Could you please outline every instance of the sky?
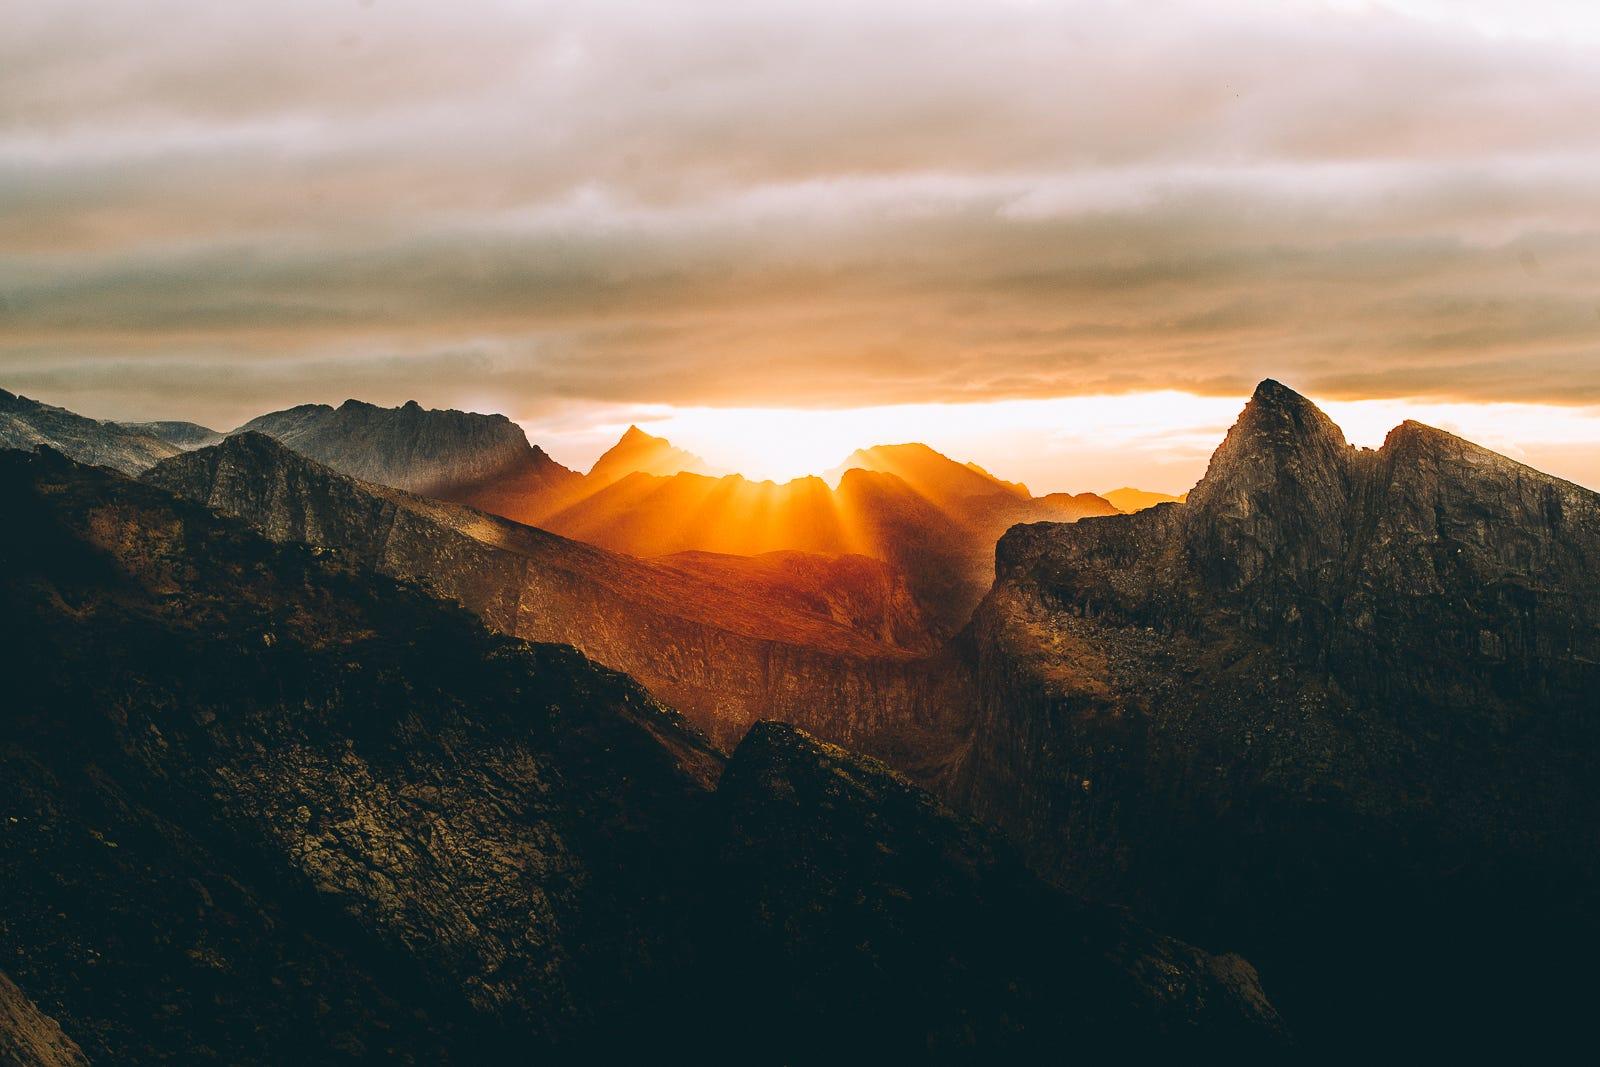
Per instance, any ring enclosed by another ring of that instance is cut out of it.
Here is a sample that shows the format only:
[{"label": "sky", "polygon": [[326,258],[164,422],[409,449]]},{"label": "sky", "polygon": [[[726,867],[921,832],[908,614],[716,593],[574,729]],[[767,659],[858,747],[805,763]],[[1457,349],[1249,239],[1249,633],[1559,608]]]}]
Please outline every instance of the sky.
[{"label": "sky", "polygon": [[1600,473],[1600,5],[1529,0],[877,3],[585,3],[310,0],[223,4],[177,0],[18,0],[0,37],[0,386],[99,417],[186,418],[226,429],[274,407],[348,398],[505,412],[562,460],[583,468],[631,421],[757,476],[787,476],[876,442],[918,438],[1040,489],[1187,488],[1256,380],[1272,376],[1355,419],[1430,420],[1593,487]]}]

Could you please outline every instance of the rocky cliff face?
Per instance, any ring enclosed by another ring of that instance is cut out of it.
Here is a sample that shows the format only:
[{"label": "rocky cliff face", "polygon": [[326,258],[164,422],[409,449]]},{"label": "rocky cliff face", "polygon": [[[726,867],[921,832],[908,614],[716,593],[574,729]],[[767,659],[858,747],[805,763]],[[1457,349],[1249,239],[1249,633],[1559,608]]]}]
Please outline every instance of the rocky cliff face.
[{"label": "rocky cliff face", "polygon": [[220,446],[176,457],[148,474],[147,481],[250,522],[274,540],[291,540],[341,550],[357,561],[387,573],[426,582],[431,589],[470,608],[499,630],[527,638],[571,643],[602,663],[627,671],[683,711],[720,744],[731,748],[758,717],[784,718],[836,740],[921,766],[945,759],[953,732],[939,715],[959,713],[959,705],[929,695],[956,676],[947,659],[925,664],[916,654],[927,650],[927,630],[903,581],[877,561],[856,557],[832,559],[791,555],[748,559],[703,555],[640,561],[461,507],[356,481],[305,459],[260,434],[240,434]]},{"label": "rocky cliff face", "polygon": [[108,467],[126,474],[136,474],[162,459],[179,453],[180,448],[146,432],[88,418],[61,408],[50,406],[0,389],[0,448],[31,450],[40,445],[51,447],[83,463]]},{"label": "rocky cliff face", "polygon": [[81,1067],[89,1062],[72,1038],[66,1036],[56,1021],[43,1013],[4,973],[0,973],[0,1063],[10,1067]]},{"label": "rocky cliff face", "polygon": [[[1351,448],[1324,414],[1290,389],[1263,382],[1185,505],[1166,504],[1125,517],[1017,527],[998,546],[999,583],[973,623],[980,704],[971,747],[951,789],[960,804],[1009,828],[1040,866],[1090,895],[1136,903],[1204,943],[1247,951],[1297,1026],[1333,1042],[1360,1032],[1487,1040],[1527,1024],[1564,1027],[1577,989],[1566,952],[1599,944],[1593,912],[1600,793],[1589,767],[1600,752],[1600,497],[1433,429],[1407,422],[1377,452]],[[1480,1024],[1467,1032],[1447,1025],[1470,1015]]]},{"label": "rocky cliff face", "polygon": [[487,415],[450,410],[422,409],[414,400],[399,408],[383,408],[350,399],[336,409],[326,405],[304,405],[258,417],[233,432],[260,432],[279,440],[296,451],[345,474],[374,483],[451,500],[474,500],[479,494],[559,496],[579,481],[579,476],[553,460],[539,448],[530,445],[522,429],[502,415]]},{"label": "rocky cliff face", "polygon": [[[468,614],[323,552],[270,542],[200,506],[52,454],[0,453],[0,641],[13,656],[0,726],[0,929],[10,981],[0,982],[0,1037],[73,1061],[71,1042],[103,1062],[474,1062],[532,1055],[594,1059],[705,1043],[714,1024],[717,1058],[788,1062],[860,1047],[920,1058],[932,1050],[979,1057],[1071,1048],[1259,1052],[1282,1041],[1277,1019],[1243,961],[1208,955],[1044,887],[974,827],[959,823],[893,774],[783,728],[757,730],[730,762],[635,684],[569,650],[493,636]],[[66,1031],[58,1040],[38,1004]]]}]

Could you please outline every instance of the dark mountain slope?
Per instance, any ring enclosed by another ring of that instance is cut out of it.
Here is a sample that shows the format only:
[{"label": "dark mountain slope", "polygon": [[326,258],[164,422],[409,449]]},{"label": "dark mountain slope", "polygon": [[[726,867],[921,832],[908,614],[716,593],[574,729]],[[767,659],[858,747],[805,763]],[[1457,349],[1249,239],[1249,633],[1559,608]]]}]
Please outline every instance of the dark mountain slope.
[{"label": "dark mountain slope", "polygon": [[49,446],[81,462],[108,467],[127,474],[136,474],[162,459],[177,454],[181,449],[148,433],[78,415],[68,410],[44,404],[0,389],[0,448],[31,450],[40,445]]},{"label": "dark mountain slope", "polygon": [[[713,791],[721,757],[625,677],[597,668],[571,650],[495,638],[464,612],[307,548],[277,545],[159,489],[73,464],[56,454],[1,453],[0,638],[13,658],[0,728],[0,925],[9,975],[93,1057],[109,1062],[324,1062],[359,1059],[465,1063],[541,1054],[570,1059],[694,1046],[709,1060],[796,1062],[820,1052],[815,1013],[779,994],[806,982],[821,997],[865,987],[882,1011],[834,1025],[827,1054],[864,1047],[921,1057],[931,1049],[979,1057],[1073,1049],[1259,1052],[1282,1038],[1246,964],[1200,953],[1047,889],[896,777],[790,732],[761,732],[732,760],[727,793]],[[785,906],[820,894],[853,910],[851,931],[792,924]],[[966,930],[1025,931],[1052,952],[961,935]],[[809,859],[776,847],[804,827]],[[928,1004],[959,1005],[962,1026],[929,1012]]]},{"label": "dark mountain slope", "polygon": [[1297,1025],[1320,1040],[1350,1041],[1385,1032],[1474,1042],[1572,1026],[1583,984],[1567,963],[1595,948],[1600,787],[1591,770],[1600,753],[1600,497],[1438,431],[1407,422],[1377,452],[1353,449],[1321,411],[1280,384],[1263,382],[1185,505],[1166,504],[1123,517],[1017,527],[999,543],[999,582],[973,624],[980,712],[952,797],[1026,843],[1035,862],[1084,892],[1146,908],[1189,936],[1249,953]]},{"label": "dark mountain slope", "polygon": [[[1235,956],[1210,957],[1176,941],[1154,937],[1119,910],[1082,904],[1046,887],[975,824],[947,816],[929,796],[875,762],[817,742],[786,724],[763,722],[750,732],[727,767],[718,794],[720,815],[727,821],[718,909],[738,932],[741,950],[764,962],[768,995],[730,1023],[755,1046],[767,1034],[795,1026],[806,1060],[961,1059],[987,1048],[1032,1061],[1059,1059],[1069,1047],[1078,1056],[1136,1059],[1201,1037],[1201,1050],[1250,1060],[1273,1043],[1262,1039],[1274,1018],[1247,963]],[[1204,1035],[1192,1028],[1197,1010],[1208,1020]],[[881,1035],[918,1034],[916,1045]],[[1074,1034],[1064,1045],[1043,1036]]]},{"label": "dark mountain slope", "polygon": [[905,756],[909,765],[938,759],[951,734],[911,719],[909,692],[930,685],[913,652],[926,647],[926,629],[903,582],[879,562],[862,558],[748,559],[707,555],[644,562],[475,511],[346,478],[257,434],[241,434],[216,447],[185,454],[149,473],[147,481],[247,520],[275,540],[294,540],[344,550],[354,559],[390,574],[427,581],[430,588],[471,608],[496,628],[527,638],[572,643],[601,662],[626,671],[681,708],[718,741],[729,748],[760,717],[784,717],[842,742]]}]

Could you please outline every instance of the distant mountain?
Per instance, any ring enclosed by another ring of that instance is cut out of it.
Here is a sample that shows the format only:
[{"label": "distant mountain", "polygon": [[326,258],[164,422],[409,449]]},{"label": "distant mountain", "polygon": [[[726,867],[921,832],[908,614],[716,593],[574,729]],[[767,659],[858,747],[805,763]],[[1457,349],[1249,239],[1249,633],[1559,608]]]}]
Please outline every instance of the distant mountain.
[{"label": "distant mountain", "polygon": [[277,439],[298,452],[358,479],[446,499],[471,502],[560,497],[581,482],[580,476],[551,459],[543,450],[529,444],[523,430],[504,416],[421,408],[414,400],[398,408],[383,408],[349,399],[337,409],[324,405],[305,405],[260,416],[232,432],[260,432]]},{"label": "distant mountain", "polygon": [[590,490],[601,488],[634,473],[665,476],[683,473],[710,475],[714,473],[706,462],[698,456],[673,446],[668,440],[648,434],[631,424],[618,442],[598,459],[586,475]]},{"label": "distant mountain", "polygon": [[184,449],[195,448],[217,443],[225,436],[219,432],[197,424],[183,421],[158,421],[137,423],[123,422],[114,424],[130,432],[147,435]]},{"label": "distant mountain", "polygon": [[836,491],[818,476],[779,483],[708,474],[705,461],[633,426],[584,476],[558,465],[504,417],[422,409],[415,403],[388,410],[352,400],[339,408],[308,404],[263,416],[233,432],[260,431],[339,472],[362,480],[453,501],[619,552],[644,558],[690,552],[753,556],[776,552],[867,555],[890,563],[906,574],[920,611],[942,637],[961,627],[993,579],[993,542],[1015,522],[1062,521],[1117,511],[1094,494],[1031,496],[1025,486],[1000,480],[974,464],[960,464],[921,444],[877,446],[854,453]]},{"label": "distant mountain", "polygon": [[475,618],[324,551],[273,543],[199,505],[48,452],[0,454],[0,641],[14,664],[0,725],[0,893],[8,979],[0,980],[0,1046],[79,1063],[70,1041],[101,1062],[327,1062],[335,1059],[475,1063],[539,1058],[608,1061],[697,1046],[711,1059],[811,1062],[855,1053],[881,1059],[1049,1059],[1066,1047],[1090,1056],[1260,1057],[1282,1049],[1283,1031],[1247,963],[1158,936],[1117,910],[1087,905],[1037,880],[991,838],[885,769],[779,725],[756,728],[728,762],[633,682],[566,649],[492,636]]},{"label": "distant mountain", "polygon": [[953,461],[924,445],[879,446],[855,453],[833,489],[819,476],[781,483],[753,481],[737,475],[715,478],[686,472],[665,478],[637,472],[552,507],[527,505],[513,516],[577,539],[642,557],[697,551],[747,555],[786,551],[829,554],[858,553],[885,560],[905,572],[924,614],[947,636],[961,627],[993,579],[993,543],[1010,524],[1040,520],[1069,521],[1087,515],[1115,514],[1113,506],[1091,494],[1032,497],[1024,486],[998,480],[981,468]]},{"label": "distant mountain", "polygon": [[979,712],[949,795],[964,808],[1008,828],[1040,868],[1091,896],[1128,902],[1204,943],[1233,945],[1252,956],[1292,1022],[1331,1050],[1380,1038],[1392,1049],[1520,1041],[1529,1026],[1575,1034],[1590,980],[1577,969],[1600,945],[1597,921],[1600,729],[1600,496],[1416,422],[1397,427],[1378,451],[1352,448],[1335,425],[1305,398],[1271,380],[1258,388],[1186,503],[1119,517],[1015,527],[999,541],[999,581],[972,624]]},{"label": "distant mountain", "polygon": [[58,407],[47,405],[0,389],[0,448],[32,449],[40,445],[49,446],[81,462],[108,467],[127,474],[137,474],[160,460],[180,452],[179,448],[151,434],[88,418]]},{"label": "distant mountain", "polygon": [[349,478],[316,463],[259,433],[236,434],[220,445],[177,456],[145,474],[145,481],[249,522],[275,540],[293,540],[333,549],[386,573],[418,581],[474,610],[496,629],[530,639],[568,642],[608,666],[625,670],[685,712],[720,744],[730,748],[759,717],[782,718],[879,753],[903,752],[906,711],[891,701],[892,714],[866,711],[886,704],[881,692],[908,688],[918,654],[933,649],[928,627],[901,577],[881,561],[860,557],[679,555],[644,562],[470,509]]},{"label": "distant mountain", "polygon": [[836,476],[853,469],[891,474],[900,478],[922,497],[944,510],[959,510],[970,506],[973,499],[985,499],[999,494],[1020,499],[1032,498],[1026,486],[1000,480],[975,464],[956,462],[924,444],[909,443],[896,445],[880,445],[858,450],[850,455],[837,471]]},{"label": "distant mountain", "polygon": [[1162,503],[1181,503],[1186,501],[1188,494],[1172,495],[1147,491],[1129,487],[1123,487],[1100,495],[1121,512],[1131,514]]}]

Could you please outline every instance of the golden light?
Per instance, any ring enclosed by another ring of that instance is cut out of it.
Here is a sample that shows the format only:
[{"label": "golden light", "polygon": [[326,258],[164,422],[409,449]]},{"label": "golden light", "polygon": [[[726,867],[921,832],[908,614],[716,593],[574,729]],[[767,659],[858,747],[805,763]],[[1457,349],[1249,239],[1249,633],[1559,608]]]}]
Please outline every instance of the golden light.
[{"label": "golden light", "polygon": [[[581,435],[542,435],[539,425],[528,425],[530,438],[549,446],[556,456],[583,468],[631,422],[705,459],[714,469],[778,481],[834,471],[854,450],[877,444],[921,441],[957,460],[977,462],[1000,478],[1024,482],[1037,494],[1058,491],[1102,491],[1124,485],[1171,493],[1186,491],[1204,472],[1206,462],[1247,399],[1165,391],[1116,395],[830,409],[677,407],[655,406],[600,413]],[[1319,402],[1354,444],[1377,448],[1388,431],[1407,418],[1437,426],[1549,472],[1588,485],[1600,484],[1600,408],[1510,403],[1480,404],[1389,399]]]}]

